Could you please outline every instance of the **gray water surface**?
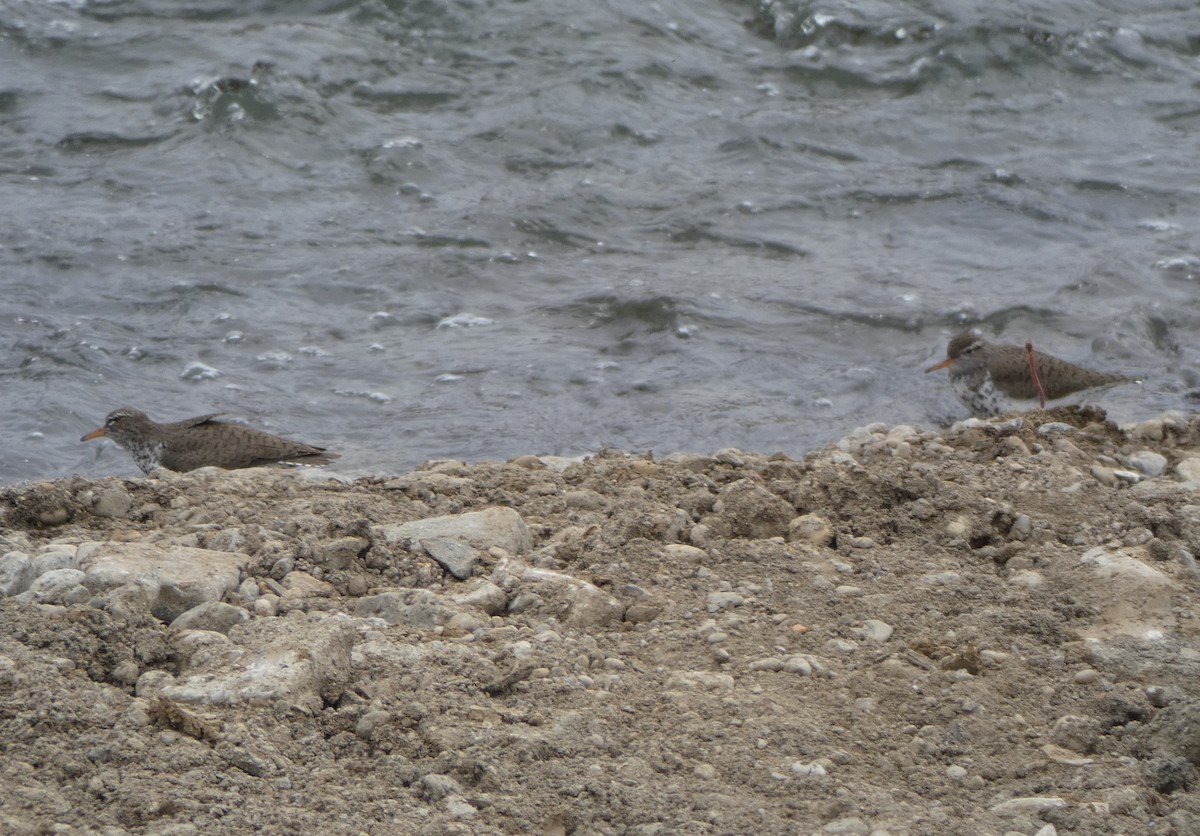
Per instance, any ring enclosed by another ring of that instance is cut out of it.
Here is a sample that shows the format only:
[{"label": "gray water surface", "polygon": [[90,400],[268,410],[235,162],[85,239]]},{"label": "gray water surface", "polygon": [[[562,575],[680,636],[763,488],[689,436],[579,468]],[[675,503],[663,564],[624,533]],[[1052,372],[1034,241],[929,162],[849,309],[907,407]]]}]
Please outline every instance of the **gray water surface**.
[{"label": "gray water surface", "polygon": [[429,457],[500,458],[523,453],[578,454],[605,446],[661,452],[737,448],[797,455],[871,421],[932,425],[965,416],[942,375],[922,374],[962,327],[1144,380],[1097,396],[1115,418],[1129,420],[1196,406],[1198,341],[1200,11],[1191,3],[932,3],[570,2],[82,2],[6,4],[0,12],[0,480],[138,473],[128,456],[108,442],[78,443],[112,409],[128,402],[162,421],[215,411],[342,452],[341,470],[401,471]]}]

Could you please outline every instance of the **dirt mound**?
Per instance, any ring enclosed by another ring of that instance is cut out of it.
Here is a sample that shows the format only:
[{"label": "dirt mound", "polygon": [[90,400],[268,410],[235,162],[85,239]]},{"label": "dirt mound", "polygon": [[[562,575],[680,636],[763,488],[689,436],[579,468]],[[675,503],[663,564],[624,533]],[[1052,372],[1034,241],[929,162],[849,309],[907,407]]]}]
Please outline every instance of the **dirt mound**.
[{"label": "dirt mound", "polygon": [[[654,458],[607,451],[579,461],[525,457],[506,463],[431,462],[405,477],[344,482],[312,472],[210,471],[148,479],[63,480],[2,488],[0,496],[0,719],[4,738],[0,831],[15,833],[530,833],[549,834],[764,833],[1200,833],[1200,651],[1195,554],[1200,548],[1200,422],[1175,414],[1122,431],[1093,410],[1064,409],[959,425],[944,432],[871,425],[800,461],[735,451]],[[169,567],[101,589],[94,567],[102,545],[121,559],[120,543],[243,556],[228,587],[169,627],[138,602],[172,582]],[[257,669],[283,659],[285,672],[308,665],[315,685],[254,679]]]}]

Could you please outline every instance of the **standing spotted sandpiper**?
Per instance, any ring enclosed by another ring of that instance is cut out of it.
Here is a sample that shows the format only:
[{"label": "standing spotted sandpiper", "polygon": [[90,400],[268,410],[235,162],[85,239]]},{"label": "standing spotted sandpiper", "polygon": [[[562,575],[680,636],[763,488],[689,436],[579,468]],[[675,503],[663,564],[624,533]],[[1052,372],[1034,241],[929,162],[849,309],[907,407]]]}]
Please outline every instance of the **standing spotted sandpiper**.
[{"label": "standing spotted sandpiper", "polygon": [[137,466],[147,474],[160,467],[183,472],[206,466],[234,469],[277,463],[325,464],[338,457],[323,448],[289,440],[248,427],[212,420],[223,413],[208,414],[172,423],[157,424],[136,408],[121,407],[108,415],[104,426],[82,436],[81,442],[106,436],[131,453]]},{"label": "standing spotted sandpiper", "polygon": [[[947,368],[954,392],[975,416],[997,415],[1001,410],[1001,398],[1030,399],[1038,397],[1031,373],[1028,350],[1023,346],[990,343],[977,334],[966,332],[951,338],[947,351],[947,358],[928,368],[926,372]],[[1034,350],[1035,365],[1046,399],[1056,399],[1087,388],[1132,381],[1125,376],[1090,370]]]}]

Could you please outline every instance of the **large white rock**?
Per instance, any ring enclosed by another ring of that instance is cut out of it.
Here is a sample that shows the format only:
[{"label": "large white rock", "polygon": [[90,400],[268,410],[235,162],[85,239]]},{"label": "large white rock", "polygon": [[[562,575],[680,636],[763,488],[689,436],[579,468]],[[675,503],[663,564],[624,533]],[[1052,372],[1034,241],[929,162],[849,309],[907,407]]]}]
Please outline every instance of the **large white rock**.
[{"label": "large white rock", "polygon": [[189,669],[186,677],[162,689],[162,695],[169,699],[190,703],[228,705],[243,703],[282,703],[313,711],[336,699],[351,678],[351,650],[356,634],[352,620],[344,616],[319,617],[312,615],[257,619],[231,628],[229,638],[241,652],[215,654]]},{"label": "large white rock", "polygon": [[505,507],[494,507],[480,511],[448,516],[430,518],[403,523],[379,526],[378,531],[390,545],[410,541],[416,543],[424,539],[439,538],[452,538],[462,540],[479,549],[485,550],[492,547],[500,547],[514,554],[524,553],[532,549],[532,538],[522,518],[515,510]]},{"label": "large white rock", "polygon": [[585,628],[599,627],[622,620],[625,608],[621,602],[591,583],[564,573],[529,566],[507,559],[498,564],[492,575],[493,582],[510,593],[518,589],[523,593],[534,593],[559,620],[570,626]]},{"label": "large white rock", "polygon": [[95,593],[101,593],[141,580],[153,580],[158,586],[158,593],[151,603],[151,613],[168,623],[186,611],[206,601],[219,601],[238,587],[241,570],[252,560],[248,555],[179,546],[162,546],[134,543],[88,543],[80,546],[77,552],[77,567],[85,573],[84,585]]}]

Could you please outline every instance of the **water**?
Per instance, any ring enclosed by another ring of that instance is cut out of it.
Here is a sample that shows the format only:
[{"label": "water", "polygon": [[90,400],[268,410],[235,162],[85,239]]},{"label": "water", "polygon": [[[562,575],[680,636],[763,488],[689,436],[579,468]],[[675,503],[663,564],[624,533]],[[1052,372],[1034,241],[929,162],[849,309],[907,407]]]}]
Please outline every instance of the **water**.
[{"label": "water", "polygon": [[113,407],[131,403],[161,421],[221,410],[250,424],[341,450],[343,470],[401,471],[429,457],[500,458],[523,453],[577,454],[608,446],[643,451],[742,449],[799,454],[873,420],[931,425],[963,415],[943,376],[921,374],[962,326],[1145,380],[1100,396],[1115,418],[1131,420],[1197,404],[1198,197],[1200,14],[1190,2],[936,3],[543,2],[68,2],[10,2],[0,13],[0,439],[0,482],[74,474],[137,474],[130,458],[107,442],[78,443]]}]

